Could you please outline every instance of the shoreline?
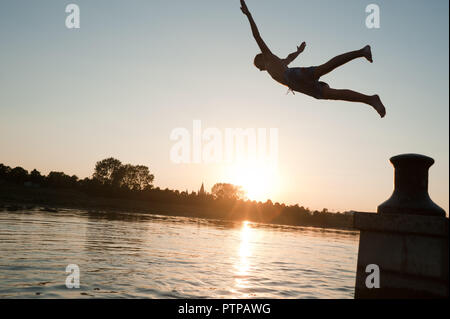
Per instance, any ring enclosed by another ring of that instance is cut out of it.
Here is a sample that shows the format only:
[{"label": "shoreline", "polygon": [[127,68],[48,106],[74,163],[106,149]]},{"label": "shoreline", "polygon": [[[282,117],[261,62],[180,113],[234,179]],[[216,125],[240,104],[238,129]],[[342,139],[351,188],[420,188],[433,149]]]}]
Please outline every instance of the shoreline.
[{"label": "shoreline", "polygon": [[164,202],[148,201],[118,198],[93,197],[77,191],[69,190],[60,190],[44,188],[30,188],[14,185],[10,185],[0,184],[0,212],[5,211],[15,211],[31,209],[38,209],[42,211],[56,212],[61,209],[76,209],[88,211],[100,211],[112,214],[119,212],[147,214],[180,217],[187,217],[211,219],[239,222],[247,220],[251,222],[275,225],[297,226],[304,227],[311,227],[327,229],[350,230],[356,230],[353,226],[353,215],[346,218],[345,223],[337,224],[330,224],[330,222],[320,223],[316,221],[301,222],[290,220],[265,220],[264,218],[256,219],[246,215],[245,212],[233,211],[235,210],[218,212],[214,207],[203,205],[193,205]]}]

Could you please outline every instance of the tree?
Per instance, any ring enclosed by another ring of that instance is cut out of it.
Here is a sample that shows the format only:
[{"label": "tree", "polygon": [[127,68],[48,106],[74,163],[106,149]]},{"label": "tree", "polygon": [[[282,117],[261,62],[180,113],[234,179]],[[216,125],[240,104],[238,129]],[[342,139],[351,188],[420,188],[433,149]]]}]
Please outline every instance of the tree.
[{"label": "tree", "polygon": [[95,170],[93,175],[93,179],[94,179],[105,185],[112,185],[118,182],[120,183],[121,178],[120,169],[122,168],[122,164],[119,160],[112,158],[107,158],[96,163]]},{"label": "tree", "polygon": [[245,192],[242,188],[241,186],[225,183],[217,183],[212,187],[211,192],[215,199],[230,199],[235,200],[244,199],[245,197]]},{"label": "tree", "polygon": [[154,175],[150,174],[149,168],[145,166],[141,165],[134,166],[129,164],[121,166],[122,174],[122,178],[120,186],[124,186],[131,190],[142,190],[150,188],[154,179]]},{"label": "tree", "polygon": [[139,189],[142,190],[152,188],[152,184],[154,180],[154,175],[150,173],[149,169],[147,166],[139,165],[135,166],[136,170],[136,180],[137,178],[136,185],[137,183]]},{"label": "tree", "polygon": [[150,173],[149,168],[142,165],[133,166],[135,165],[127,164],[123,165],[119,160],[112,158],[108,158],[96,163],[93,179],[104,185],[108,185],[125,188],[131,190],[147,190],[152,188],[152,184],[154,180],[154,175]]},{"label": "tree", "polygon": [[2,164],[0,164],[0,180],[3,179],[7,179],[8,176],[11,170],[12,169],[8,166],[6,166]]},{"label": "tree", "polygon": [[35,169],[30,173],[30,181],[35,184],[39,184],[40,185],[44,183],[45,177],[41,175],[41,173]]},{"label": "tree", "polygon": [[28,171],[24,169],[21,167],[16,167],[9,172],[8,177],[9,180],[15,183],[22,184],[28,179]]},{"label": "tree", "polygon": [[50,172],[46,178],[48,186],[49,185],[50,186],[64,188],[71,188],[75,187],[78,180],[78,177],[74,176],[69,176],[62,172],[52,172],[54,171]]},{"label": "tree", "polygon": [[136,181],[137,177],[137,173],[135,168],[136,167],[130,164],[126,164],[121,167],[122,175],[120,186],[131,190],[139,188],[138,187]]}]

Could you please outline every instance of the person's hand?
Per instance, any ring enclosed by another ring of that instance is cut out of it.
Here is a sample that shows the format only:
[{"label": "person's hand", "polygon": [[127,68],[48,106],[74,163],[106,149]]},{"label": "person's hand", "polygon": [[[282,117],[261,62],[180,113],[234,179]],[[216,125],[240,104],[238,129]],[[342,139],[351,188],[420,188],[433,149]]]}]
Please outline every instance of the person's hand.
[{"label": "person's hand", "polygon": [[243,13],[243,14],[248,16],[249,14],[250,16],[250,13],[246,4],[244,0],[240,0],[241,6],[241,10]]},{"label": "person's hand", "polygon": [[297,46],[297,50],[299,53],[303,52],[306,46],[306,43],[304,42],[299,46]]}]

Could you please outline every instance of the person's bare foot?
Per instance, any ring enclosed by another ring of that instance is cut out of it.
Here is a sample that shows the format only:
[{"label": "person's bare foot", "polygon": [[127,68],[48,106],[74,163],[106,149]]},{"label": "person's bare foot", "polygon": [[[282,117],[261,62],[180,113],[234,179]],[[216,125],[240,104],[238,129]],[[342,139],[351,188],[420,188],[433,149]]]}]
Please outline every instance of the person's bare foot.
[{"label": "person's bare foot", "polygon": [[371,63],[373,63],[373,61],[371,49],[370,45],[365,46],[362,50],[363,50],[364,57]]},{"label": "person's bare foot", "polygon": [[378,95],[374,95],[373,97],[372,95],[371,105],[379,114],[382,117],[380,118],[384,118],[386,114],[386,111],[384,106],[379,96]]}]

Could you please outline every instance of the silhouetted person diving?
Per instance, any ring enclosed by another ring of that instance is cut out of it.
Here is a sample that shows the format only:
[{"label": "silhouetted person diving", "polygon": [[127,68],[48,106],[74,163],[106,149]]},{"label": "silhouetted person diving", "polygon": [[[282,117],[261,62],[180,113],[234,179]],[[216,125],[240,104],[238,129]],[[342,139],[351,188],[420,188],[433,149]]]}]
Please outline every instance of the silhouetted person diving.
[{"label": "silhouetted person diving", "polygon": [[349,62],[354,59],[363,57],[372,63],[372,55],[370,46],[366,46],[362,49],[346,53],[335,57],[326,63],[319,66],[289,68],[288,65],[296,59],[304,50],[307,44],[304,42],[298,47],[296,52],[289,54],[286,59],[281,59],[272,53],[260,36],[258,29],[248,8],[244,0],[241,0],[241,11],[248,17],[251,27],[253,35],[262,53],[256,55],[254,62],[255,66],[262,71],[267,71],[273,79],[294,91],[302,93],[318,99],[335,100],[339,100],[364,103],[373,107],[383,119],[386,113],[385,108],[378,95],[369,96],[361,93],[346,89],[336,89],[332,88],[325,82],[319,81],[320,77]]}]

